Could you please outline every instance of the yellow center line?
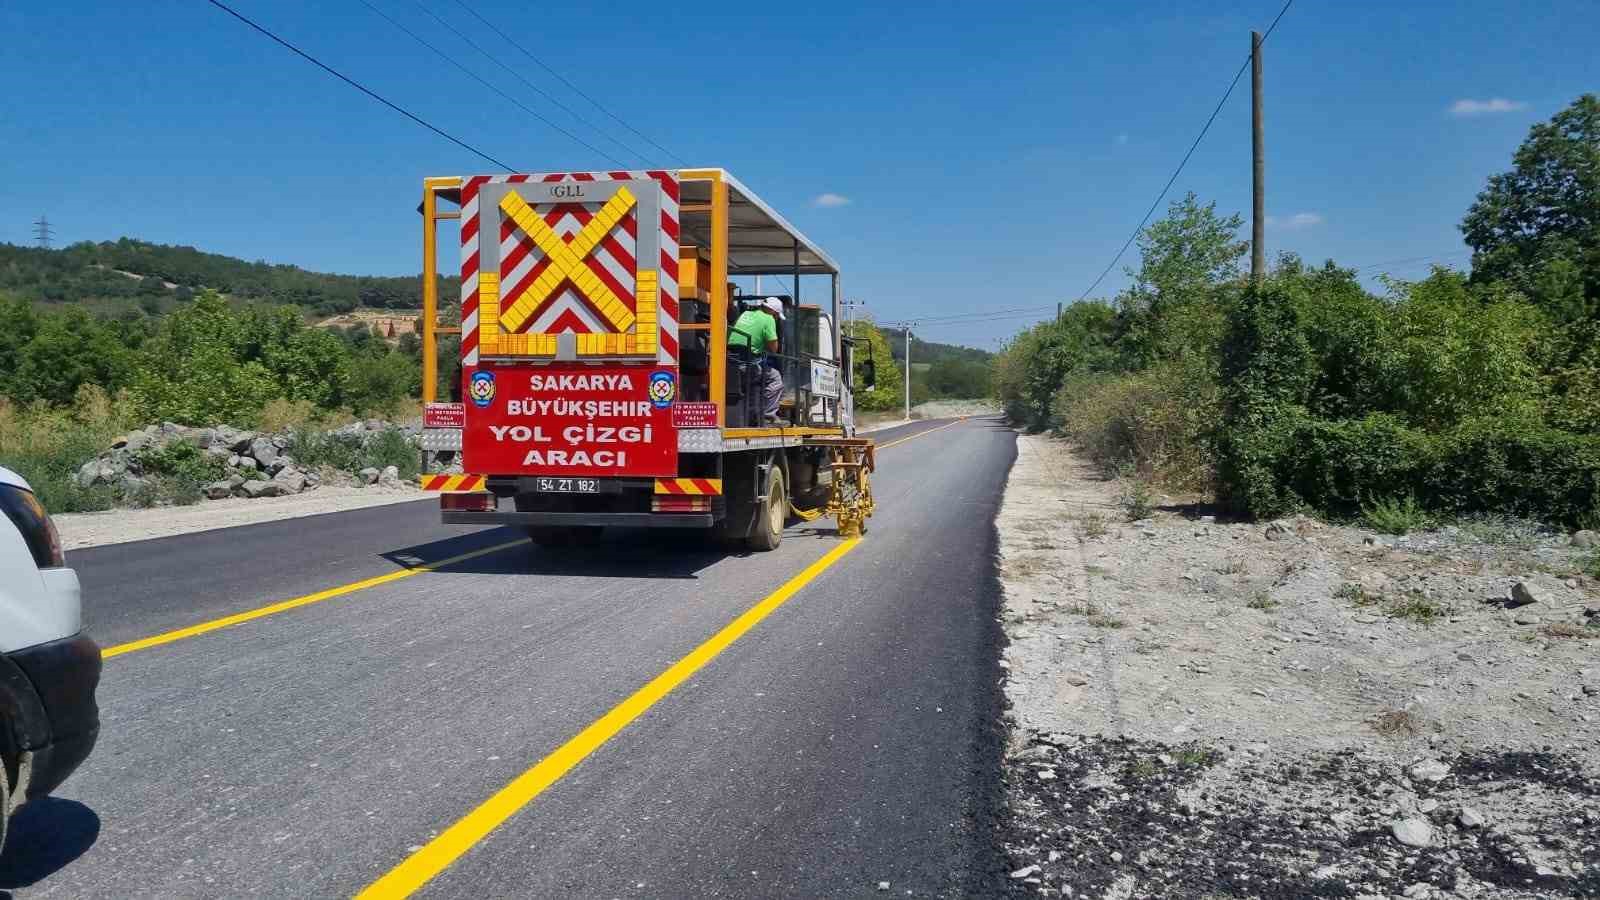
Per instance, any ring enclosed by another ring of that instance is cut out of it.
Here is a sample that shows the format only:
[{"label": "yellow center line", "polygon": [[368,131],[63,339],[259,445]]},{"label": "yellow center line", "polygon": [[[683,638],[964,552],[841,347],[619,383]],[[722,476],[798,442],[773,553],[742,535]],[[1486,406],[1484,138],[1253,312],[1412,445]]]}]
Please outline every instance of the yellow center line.
[{"label": "yellow center line", "polygon": [[[302,607],[435,570],[457,563],[483,556],[524,543],[527,539],[518,539],[445,559],[437,562],[405,569],[342,585],[239,613],[106,648],[102,652],[102,657],[106,659],[175,642]],[[881,445],[878,449],[885,449],[965,421],[965,416],[954,421]]]},{"label": "yellow center line", "polygon": [[411,855],[357,895],[358,900],[385,900],[410,896],[586,758],[777,609],[811,581],[860,544],[861,538],[845,540],[602,716]]},{"label": "yellow center line", "polygon": [[883,450],[925,435],[948,428],[966,421],[967,417],[963,416],[951,422],[932,428],[921,431],[903,438],[898,439],[879,446],[877,450]]},{"label": "yellow center line", "polygon": [[266,606],[106,648],[102,652],[102,658],[110,658],[174,642],[342,596],[358,591],[433,571],[454,564],[494,553],[527,542],[524,538],[472,551],[435,562],[396,571],[283,601]]},{"label": "yellow center line", "polygon": [[[584,760],[777,609],[861,542],[860,538],[845,540],[754,606],[523,773],[359,893],[356,900],[395,900],[411,896]],[[879,446],[883,449],[965,422],[962,418]]]}]

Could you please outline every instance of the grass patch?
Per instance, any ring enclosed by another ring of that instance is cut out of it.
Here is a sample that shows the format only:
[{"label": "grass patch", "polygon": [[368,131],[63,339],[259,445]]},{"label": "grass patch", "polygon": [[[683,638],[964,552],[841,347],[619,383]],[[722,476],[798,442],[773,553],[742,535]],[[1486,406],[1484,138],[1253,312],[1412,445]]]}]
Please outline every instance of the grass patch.
[{"label": "grass patch", "polygon": [[1430,523],[1430,518],[1411,496],[1399,499],[1384,499],[1362,505],[1362,520],[1369,527],[1382,533],[1401,535],[1427,527]]},{"label": "grass patch", "polygon": [[1090,512],[1083,515],[1078,522],[1078,529],[1081,536],[1086,539],[1097,539],[1108,534],[1109,530],[1104,517],[1096,512]]},{"label": "grass patch", "polygon": [[1461,534],[1472,541],[1483,544],[1523,550],[1533,549],[1541,538],[1540,528],[1537,523],[1498,515],[1478,515],[1464,518],[1455,523]]},{"label": "grass patch", "polygon": [[1576,623],[1553,623],[1544,626],[1540,631],[1548,637],[1562,639],[1576,639],[1581,640],[1600,639],[1600,628]]},{"label": "grass patch", "polygon": [[1392,617],[1409,620],[1423,625],[1431,625],[1446,615],[1447,610],[1435,601],[1419,596],[1414,596],[1395,603],[1389,607],[1388,612]]},{"label": "grass patch", "polygon": [[1373,728],[1380,735],[1391,738],[1414,737],[1422,733],[1426,724],[1419,715],[1407,709],[1381,711],[1372,721]]},{"label": "grass patch", "polygon": [[1354,582],[1346,582],[1340,586],[1334,594],[1334,598],[1349,602],[1354,606],[1363,608],[1377,605],[1381,600],[1381,596],[1370,592],[1363,586]]},{"label": "grass patch", "polygon": [[1579,573],[1586,575],[1592,578],[1600,579],[1600,551],[1593,551],[1577,560]]},{"label": "grass patch", "polygon": [[1175,763],[1181,768],[1200,768],[1210,766],[1218,760],[1218,754],[1212,750],[1196,746],[1188,746],[1178,750],[1174,755]]},{"label": "grass patch", "polygon": [[1036,557],[1018,557],[1014,559],[1005,560],[1005,569],[1012,575],[1026,577],[1042,574],[1045,570],[1044,561]]},{"label": "grass patch", "polygon": [[1216,570],[1218,574],[1228,575],[1235,574],[1247,574],[1249,570],[1245,561],[1241,559],[1231,557],[1220,566]]},{"label": "grass patch", "polygon": [[1151,778],[1160,773],[1160,767],[1156,761],[1146,758],[1141,758],[1130,765],[1127,771],[1132,778],[1143,780]]},{"label": "grass patch", "polygon": [[1081,603],[1070,607],[1068,611],[1074,614],[1083,615],[1090,626],[1097,628],[1119,629],[1125,627],[1126,622],[1120,618],[1108,613],[1096,604],[1088,603]]},{"label": "grass patch", "polygon": [[1265,611],[1270,611],[1275,610],[1281,606],[1280,602],[1270,597],[1265,591],[1255,593],[1246,603],[1247,608]]}]

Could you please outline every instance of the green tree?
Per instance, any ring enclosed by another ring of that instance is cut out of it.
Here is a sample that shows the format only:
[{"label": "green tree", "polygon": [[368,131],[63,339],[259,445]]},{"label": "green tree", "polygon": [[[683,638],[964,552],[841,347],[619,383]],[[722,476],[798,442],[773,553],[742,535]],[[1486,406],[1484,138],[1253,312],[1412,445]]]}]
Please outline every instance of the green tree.
[{"label": "green tree", "polygon": [[1237,214],[1225,218],[1217,214],[1215,203],[1201,204],[1192,192],[1171,203],[1166,216],[1141,231],[1137,239],[1142,261],[1137,269],[1126,269],[1134,284],[1116,298],[1121,323],[1120,348],[1135,368],[1158,358],[1212,354],[1224,328],[1225,313],[1215,303],[1217,285],[1236,280],[1240,274],[1239,263],[1249,244],[1236,238],[1243,219]]},{"label": "green tree", "polygon": [[938,398],[976,399],[990,396],[990,366],[984,362],[960,359],[945,359],[933,362],[927,372],[925,382],[932,396]]},{"label": "green tree", "polygon": [[18,371],[19,355],[24,347],[31,341],[38,327],[38,317],[29,303],[23,298],[0,295],[0,393],[14,393],[9,383]]},{"label": "green tree", "polygon": [[[895,364],[886,336],[870,321],[857,320],[850,322],[843,333],[856,341],[854,363],[855,407],[859,410],[882,411],[900,408],[904,401],[904,381],[902,372]],[[868,358],[874,362],[877,386],[871,391],[864,390],[863,367]]]},{"label": "green tree", "polygon": [[250,340],[244,323],[228,309],[227,303],[216,291],[202,291],[192,303],[164,318],[160,332],[147,343],[129,391],[137,408],[145,418],[195,424],[229,423],[250,426],[267,401],[281,393],[271,372],[259,361],[245,359]]},{"label": "green tree", "polygon": [[127,382],[132,362],[130,355],[112,328],[77,308],[72,308],[63,313],[41,317],[30,340],[16,351],[7,392],[17,399],[26,402],[41,400],[63,407],[71,402],[82,385],[95,385],[113,393]]},{"label": "green tree", "polygon": [[1069,305],[1059,318],[1037,324],[1006,346],[996,360],[993,377],[995,391],[1008,416],[1014,421],[1036,430],[1052,427],[1056,393],[1070,376],[1113,372],[1120,368],[1119,354],[1115,343],[1119,317],[1112,307],[1101,301],[1085,301]]},{"label": "green tree", "polygon": [[1473,248],[1473,279],[1479,283],[1506,281],[1545,308],[1557,321],[1572,322],[1600,314],[1600,97],[1586,93],[1547,122],[1535,124],[1515,154],[1511,171],[1493,175],[1460,224],[1467,244]]},{"label": "green tree", "polygon": [[357,355],[351,363],[349,399],[351,408],[358,414],[390,415],[397,411],[403,400],[420,395],[420,370],[413,359],[401,353],[378,350]]}]

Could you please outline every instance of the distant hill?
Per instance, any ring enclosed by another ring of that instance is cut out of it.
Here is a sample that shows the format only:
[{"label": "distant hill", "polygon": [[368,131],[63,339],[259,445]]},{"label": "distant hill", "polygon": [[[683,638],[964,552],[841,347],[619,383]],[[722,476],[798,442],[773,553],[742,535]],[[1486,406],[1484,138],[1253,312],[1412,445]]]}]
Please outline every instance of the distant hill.
[{"label": "distant hill", "polygon": [[[955,361],[972,362],[987,364],[992,361],[994,354],[986,350],[951,344],[925,341],[913,334],[911,341],[913,365],[924,363],[930,364]],[[903,361],[905,344],[903,329],[882,328],[896,361]]]},{"label": "distant hill", "polygon": [[[171,246],[124,238],[114,242],[82,242],[56,251],[0,243],[0,291],[43,304],[78,304],[100,314],[117,315],[139,308],[150,314],[160,314],[172,303],[187,300],[195,290],[209,287],[240,301],[292,304],[322,315],[346,313],[360,307],[388,309],[415,309],[421,307],[421,276],[360,276],[312,272],[295,266],[253,262],[183,246]],[[447,299],[456,295],[455,279],[440,277],[440,296]]]},{"label": "distant hill", "polygon": [[[986,397],[990,392],[990,376],[994,356],[991,352],[980,349],[922,340],[913,333],[911,338],[912,374],[912,399],[915,404],[931,399],[974,399]],[[884,333],[896,364],[904,365],[905,333],[903,329],[883,328]]]}]

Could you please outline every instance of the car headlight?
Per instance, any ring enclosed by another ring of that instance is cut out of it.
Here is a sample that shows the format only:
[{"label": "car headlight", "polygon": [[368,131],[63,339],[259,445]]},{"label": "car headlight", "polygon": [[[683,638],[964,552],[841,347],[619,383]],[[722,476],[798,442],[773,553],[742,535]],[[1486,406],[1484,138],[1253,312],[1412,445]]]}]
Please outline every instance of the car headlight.
[{"label": "car headlight", "polygon": [[0,507],[23,537],[37,565],[41,568],[61,567],[65,565],[64,554],[57,530],[46,511],[32,492],[14,486],[0,484]]}]

